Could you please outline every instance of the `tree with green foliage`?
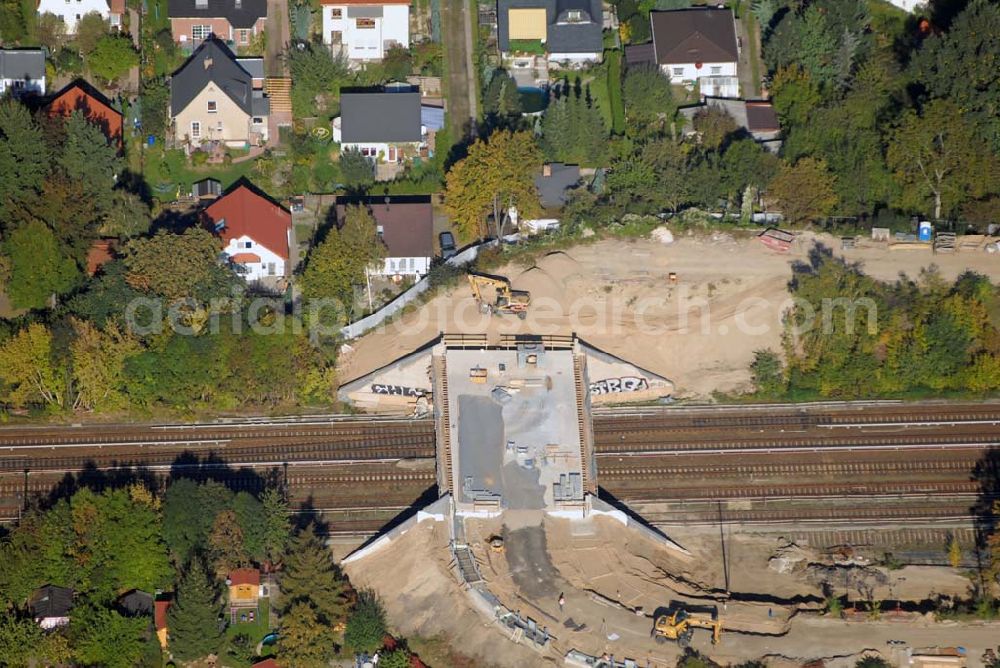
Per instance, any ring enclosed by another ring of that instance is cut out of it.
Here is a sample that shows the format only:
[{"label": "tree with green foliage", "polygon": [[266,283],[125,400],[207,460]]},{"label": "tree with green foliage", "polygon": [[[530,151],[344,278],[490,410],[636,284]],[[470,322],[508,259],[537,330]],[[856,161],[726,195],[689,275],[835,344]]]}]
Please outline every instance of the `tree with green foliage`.
[{"label": "tree with green foliage", "polygon": [[165,77],[143,79],[140,85],[140,96],[142,103],[142,127],[144,134],[156,136],[161,141],[165,139],[169,121],[168,115],[169,111],[170,89]]},{"label": "tree with green foliage", "polygon": [[96,10],[85,14],[77,21],[74,41],[81,56],[86,59],[95,51],[101,39],[109,34],[110,30],[109,24]]},{"label": "tree with green foliage", "polygon": [[750,368],[753,386],[758,394],[766,396],[780,396],[786,391],[786,384],[782,362],[780,356],[771,350],[756,350]]},{"label": "tree with green foliage", "polygon": [[76,294],[69,300],[68,305],[70,312],[82,319],[86,320],[103,329],[112,320],[124,325],[123,315],[127,305],[135,299],[143,297],[143,293],[131,287],[126,280],[127,270],[123,261],[113,260],[101,267],[100,272],[87,283],[84,291]]},{"label": "tree with green foliage", "polygon": [[232,492],[221,483],[210,481],[200,484],[192,479],[180,478],[173,481],[164,493],[163,502],[163,538],[176,564],[185,564],[198,553],[205,550],[208,544],[208,536],[216,516],[231,505]]},{"label": "tree with green foliage", "polygon": [[205,566],[200,560],[194,559],[183,572],[175,594],[175,600],[168,610],[167,620],[170,636],[170,650],[174,658],[183,661],[192,661],[206,656],[219,650],[223,642],[224,632],[220,620],[221,607],[218,601],[218,594]]},{"label": "tree with green foliage", "polygon": [[51,169],[50,155],[41,128],[37,125],[26,107],[11,99],[0,100],[0,231],[4,226],[11,206],[36,197]]},{"label": "tree with green foliage", "polygon": [[855,662],[855,668],[892,668],[892,664],[891,664],[880,656],[872,655],[867,655]]},{"label": "tree with green foliage", "polygon": [[0,0],[0,37],[6,43],[16,43],[24,39],[27,35],[27,23],[23,10],[24,4],[18,0]]},{"label": "tree with green foliage", "polygon": [[10,275],[8,293],[11,303],[16,308],[42,309],[55,298],[70,291],[78,282],[79,272],[73,260],[64,256],[52,231],[39,221],[35,220],[18,227],[8,233],[1,252],[10,260]]},{"label": "tree with green foliage", "polygon": [[522,106],[516,80],[504,69],[495,69],[483,92],[483,110],[485,115],[492,120],[492,125],[503,127],[514,125],[522,112]]},{"label": "tree with green foliage", "polygon": [[3,401],[15,407],[37,404],[55,407],[61,406],[66,390],[65,370],[55,359],[51,332],[43,323],[31,322],[0,345],[0,376]]},{"label": "tree with green foliage", "polygon": [[781,68],[774,74],[772,86],[774,108],[779,118],[783,124],[796,126],[804,124],[808,119],[810,114],[822,101],[818,85],[813,80],[809,72],[796,63]]},{"label": "tree with green foliage", "polygon": [[323,45],[301,45],[297,44],[289,48],[285,55],[290,70],[292,82],[292,92],[291,96],[293,108],[296,117],[314,116],[317,112],[317,97],[332,95],[337,82],[350,80],[346,60],[334,59],[329,49]]},{"label": "tree with green foliage", "polygon": [[623,98],[626,112],[627,130],[630,136],[639,137],[649,134],[670,134],[678,106],[671,89],[669,80],[656,67],[633,67],[628,69],[623,82]]},{"label": "tree with green foliage", "polygon": [[65,636],[57,633],[47,633],[31,618],[20,618],[9,612],[0,616],[0,665],[10,668],[30,668],[37,665],[62,665],[71,657]]},{"label": "tree with green foliage", "polygon": [[218,240],[207,230],[192,226],[179,235],[160,230],[154,237],[133,239],[124,246],[124,261],[128,271],[126,278],[129,285],[136,289],[159,295],[170,301],[198,296],[200,289],[213,284],[221,268],[218,262],[220,247]]},{"label": "tree with green foliage", "polygon": [[310,525],[296,533],[289,545],[280,579],[283,604],[286,610],[297,604],[305,603],[314,608],[321,622],[330,626],[343,620],[347,611],[348,585],[333,560],[331,552],[315,533],[314,527]]},{"label": "tree with green foliage", "polygon": [[325,239],[312,250],[307,259],[306,267],[301,280],[303,296],[307,299],[336,299],[349,312],[353,302],[353,286],[364,282],[366,269],[381,261],[385,256],[385,247],[378,237],[375,221],[369,210],[362,206],[348,206],[345,211],[344,220],[340,226],[330,230]]},{"label": "tree with green foliage", "polygon": [[[462,242],[491,235],[499,238],[512,208],[516,208],[522,218],[529,218],[540,212],[538,196],[533,179],[541,168],[542,156],[531,134],[527,132],[512,132],[504,130],[493,133],[486,141],[479,139],[471,145],[467,156],[452,167],[446,178],[446,209],[452,218],[454,229]],[[492,217],[492,229],[488,224]]]},{"label": "tree with green foliage", "polygon": [[375,165],[372,160],[361,153],[360,149],[354,148],[341,150],[339,162],[344,183],[350,192],[361,193],[366,192],[374,182],[375,174]]},{"label": "tree with green foliage", "polygon": [[75,660],[85,666],[100,666],[110,668],[132,668],[143,654],[143,638],[149,625],[149,619],[141,617],[124,617],[116,611],[104,608],[85,605],[75,607],[71,616],[70,633],[72,650]]},{"label": "tree with green foliage", "polygon": [[116,188],[112,193],[112,197],[107,214],[102,221],[98,233],[104,237],[116,237],[123,240],[144,235],[149,231],[151,220],[151,214],[149,206],[137,195],[122,188]]},{"label": "tree with green foliage", "polygon": [[0,606],[11,610],[22,605],[36,588],[46,584],[71,587],[76,586],[78,571],[70,558],[75,537],[73,532],[68,502],[61,502],[46,511],[30,510],[21,518],[21,522],[0,545],[0,557],[4,566],[0,571]]},{"label": "tree with green foliage", "polygon": [[250,562],[249,556],[245,548],[243,532],[236,513],[230,508],[217,513],[208,536],[208,550],[206,555],[215,574],[218,579],[223,579],[235,569],[248,566]]},{"label": "tree with green foliage", "polygon": [[891,138],[887,154],[888,163],[901,190],[901,204],[911,210],[918,211],[931,204],[935,220],[952,213],[966,201],[995,191],[1000,183],[1000,162],[989,146],[977,139],[974,130],[957,105],[950,101],[936,100],[927,104],[920,113],[912,110],[906,113]]},{"label": "tree with green foliage", "polygon": [[248,561],[261,563],[265,557],[266,519],[261,501],[248,492],[240,491],[233,497],[232,509],[242,537],[241,551]]},{"label": "tree with green foliage", "polygon": [[116,35],[105,35],[98,42],[87,60],[88,67],[93,75],[110,84],[128,73],[131,68],[139,64],[139,55],[133,45],[131,38],[123,33]]},{"label": "tree with green foliage", "polygon": [[278,656],[289,665],[304,668],[321,668],[327,666],[333,653],[333,638],[330,628],[319,620],[313,608],[305,603],[298,603],[291,606],[282,618],[281,632],[278,641]]},{"label": "tree with green foliage", "polygon": [[382,646],[384,637],[387,631],[384,608],[376,593],[370,590],[360,590],[357,600],[354,608],[348,617],[344,637],[345,644],[356,652],[371,652]]},{"label": "tree with green foliage", "polygon": [[99,126],[89,121],[81,111],[73,111],[65,123],[66,134],[57,163],[64,173],[70,180],[81,184],[84,198],[92,205],[103,211],[110,209],[115,185],[119,176],[125,168],[124,159],[118,155],[117,147],[112,144]]},{"label": "tree with green foliage", "polygon": [[988,125],[991,143],[995,151],[1000,147],[1000,122],[997,117],[1000,110],[1000,15],[1000,6],[988,0],[972,0],[954,20],[945,32],[930,34],[916,52],[911,64],[911,80],[935,98],[948,100],[965,113]]},{"label": "tree with green foliage", "polygon": [[271,485],[263,493],[261,497],[263,522],[264,526],[263,535],[263,544],[264,558],[272,563],[276,563],[283,558],[291,538],[291,525],[287,497],[277,488]]},{"label": "tree with green foliage", "polygon": [[640,156],[641,160],[652,168],[654,178],[645,188],[637,190],[637,194],[647,199],[658,207],[677,212],[681,205],[688,201],[691,194],[690,176],[688,172],[688,154],[684,146],[668,137],[660,137],[650,141],[643,146]]},{"label": "tree with green foliage", "polygon": [[590,166],[602,164],[607,151],[607,139],[608,133],[599,110],[581,91],[566,84],[561,88],[562,92],[550,103],[543,116],[541,124],[541,148],[549,160],[573,164],[581,164]]},{"label": "tree with green foliage", "polygon": [[803,158],[793,164],[784,163],[768,186],[768,194],[775,199],[785,221],[790,224],[815,221],[830,214],[838,201],[833,186],[834,178],[827,168],[825,162],[811,158]]},{"label": "tree with green foliage", "polygon": [[382,668],[410,668],[411,664],[411,660],[410,653],[404,649],[396,649],[380,655],[379,666]]},{"label": "tree with green foliage", "polygon": [[392,82],[405,82],[407,78],[413,74],[413,58],[410,50],[397,44],[390,47],[385,53],[382,60],[382,67],[384,72],[385,78]]}]

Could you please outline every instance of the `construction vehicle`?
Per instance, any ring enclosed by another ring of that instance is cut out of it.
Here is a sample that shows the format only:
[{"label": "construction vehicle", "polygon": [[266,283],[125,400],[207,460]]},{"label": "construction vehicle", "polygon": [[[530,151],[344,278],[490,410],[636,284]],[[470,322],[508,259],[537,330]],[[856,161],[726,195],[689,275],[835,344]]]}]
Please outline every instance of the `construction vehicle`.
[{"label": "construction vehicle", "polygon": [[527,318],[527,310],[530,303],[530,292],[512,289],[510,282],[507,278],[482,274],[469,274],[468,277],[473,295],[479,305],[480,311],[487,314],[513,314],[522,319]]},{"label": "construction vehicle", "polygon": [[696,611],[681,607],[674,607],[655,618],[652,634],[656,642],[664,643],[669,640],[674,640],[682,647],[687,647],[690,643],[695,628],[704,628],[712,631],[712,644],[717,644],[721,641],[722,624],[718,617],[718,611],[714,608],[707,608],[703,611]]}]

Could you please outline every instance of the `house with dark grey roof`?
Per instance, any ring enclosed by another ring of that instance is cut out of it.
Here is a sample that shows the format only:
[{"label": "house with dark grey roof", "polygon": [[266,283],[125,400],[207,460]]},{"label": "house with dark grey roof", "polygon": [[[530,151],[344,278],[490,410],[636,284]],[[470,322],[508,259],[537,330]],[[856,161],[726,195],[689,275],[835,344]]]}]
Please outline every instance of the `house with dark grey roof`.
[{"label": "house with dark grey roof", "polygon": [[73,589],[50,585],[46,585],[34,591],[27,602],[33,618],[42,628],[47,630],[68,624],[70,620],[69,614],[73,606]]},{"label": "house with dark grey roof", "polygon": [[211,35],[237,46],[247,46],[253,37],[264,32],[267,15],[267,0],[168,0],[168,11],[174,40],[183,44],[192,43],[196,45]]},{"label": "house with dark grey roof", "polygon": [[33,95],[44,95],[46,86],[45,77],[45,55],[41,49],[0,49],[0,96],[9,93],[13,96],[18,97]]},{"label": "house with dark grey roof", "polygon": [[535,53],[540,47],[551,61],[570,64],[579,64],[601,61],[603,53],[602,22],[603,18],[601,0],[498,0],[497,21],[499,47],[505,58],[513,58],[520,54]]},{"label": "house with dark grey roof", "polygon": [[650,16],[654,61],[673,84],[690,85],[698,84],[701,96],[736,98],[740,96],[738,73],[739,45],[737,40],[733,13],[728,9],[706,8],[687,9],[666,11],[652,11]]},{"label": "house with dark grey roof", "polygon": [[375,162],[400,164],[417,156],[427,149],[427,132],[421,121],[421,102],[419,90],[406,86],[391,86],[386,88],[341,90],[341,115],[333,120],[333,140],[341,145],[341,150],[356,149]]},{"label": "house with dark grey roof", "polygon": [[171,94],[170,111],[174,143],[198,146],[206,142],[218,141],[233,146],[259,145],[268,141],[269,100],[262,90],[255,88],[253,75],[241,66],[231,51],[218,38],[209,38],[202,43],[180,69],[173,74],[170,81]]}]

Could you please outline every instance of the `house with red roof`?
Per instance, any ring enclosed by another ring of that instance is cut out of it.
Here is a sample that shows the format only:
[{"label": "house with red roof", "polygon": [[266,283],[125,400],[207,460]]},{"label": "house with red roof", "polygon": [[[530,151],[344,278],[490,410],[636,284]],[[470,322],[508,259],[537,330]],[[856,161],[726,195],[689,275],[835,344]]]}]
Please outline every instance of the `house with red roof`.
[{"label": "house with red roof", "polygon": [[259,611],[258,606],[260,595],[260,571],[255,568],[239,568],[233,570],[227,579],[229,591],[229,607],[232,622],[253,622]]},{"label": "house with red roof", "polygon": [[203,211],[204,224],[224,242],[223,252],[239,274],[249,282],[283,278],[290,275],[290,250],[292,243],[292,219],[289,211],[275,202],[245,179],[241,179],[237,184]]},{"label": "house with red roof", "polygon": [[50,116],[68,117],[75,111],[80,111],[88,121],[98,126],[108,138],[109,141],[120,149],[123,141],[123,114],[112,107],[110,101],[98,90],[83,79],[77,79],[52,96],[44,108]]}]

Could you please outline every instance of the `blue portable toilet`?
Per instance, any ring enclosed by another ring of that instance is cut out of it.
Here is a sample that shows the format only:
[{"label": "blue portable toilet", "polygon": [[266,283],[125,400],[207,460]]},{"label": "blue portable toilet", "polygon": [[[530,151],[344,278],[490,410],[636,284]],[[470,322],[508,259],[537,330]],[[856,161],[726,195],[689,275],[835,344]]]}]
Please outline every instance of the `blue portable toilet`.
[{"label": "blue portable toilet", "polygon": [[921,221],[918,226],[918,240],[924,242],[931,242],[933,235],[933,225],[928,221]]},{"label": "blue portable toilet", "polygon": [[148,146],[150,146],[151,147],[155,145],[155,135],[149,135],[147,140]]}]

